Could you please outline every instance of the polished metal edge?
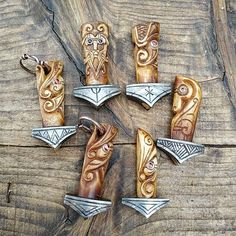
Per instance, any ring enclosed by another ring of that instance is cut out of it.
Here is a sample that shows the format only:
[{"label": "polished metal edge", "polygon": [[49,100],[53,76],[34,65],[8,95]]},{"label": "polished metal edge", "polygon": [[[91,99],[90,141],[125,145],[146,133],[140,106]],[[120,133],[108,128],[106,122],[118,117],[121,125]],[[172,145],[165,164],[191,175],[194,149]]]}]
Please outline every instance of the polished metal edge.
[{"label": "polished metal edge", "polygon": [[64,204],[70,207],[74,210],[80,215],[85,218],[88,218],[98,214],[106,211],[110,208],[112,204],[111,201],[97,200],[93,199],[89,199],[76,196],[69,195],[65,195],[64,200]]},{"label": "polished metal edge", "polygon": [[93,85],[91,86],[82,86],[74,89],[73,93],[75,97],[77,97],[87,101],[94,105],[95,107],[99,107],[104,104],[104,102],[120,94],[121,92],[121,90],[119,86],[115,85]]},{"label": "polished metal edge", "polygon": [[58,148],[64,140],[65,140],[71,136],[76,133],[76,126],[59,126],[55,127],[50,127],[36,128],[32,129],[32,136],[45,142],[49,145],[54,148]]},{"label": "polished metal edge", "polygon": [[196,156],[204,153],[204,147],[202,144],[198,144],[191,142],[179,140],[163,138],[158,138],[157,141],[157,147],[158,147],[169,154],[172,159],[176,164],[180,164],[194,156]]},{"label": "polished metal edge", "polygon": [[122,198],[122,204],[126,205],[136,210],[147,218],[148,218],[152,215],[157,211],[166,205],[169,201],[169,199],[165,199],[149,198]]},{"label": "polished metal edge", "polygon": [[151,107],[159,100],[163,97],[171,93],[171,86],[170,84],[158,83],[143,83],[139,84],[135,84],[127,85],[126,88],[126,95],[140,103],[144,103]]}]

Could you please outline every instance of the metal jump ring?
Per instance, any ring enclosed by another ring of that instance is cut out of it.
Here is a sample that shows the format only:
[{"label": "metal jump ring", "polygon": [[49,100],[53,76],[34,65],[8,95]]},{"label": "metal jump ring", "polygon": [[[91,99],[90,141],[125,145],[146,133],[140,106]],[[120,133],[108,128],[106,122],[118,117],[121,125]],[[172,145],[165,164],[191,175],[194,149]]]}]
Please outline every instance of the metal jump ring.
[{"label": "metal jump ring", "polygon": [[43,65],[44,63],[43,61],[39,60],[36,56],[32,56],[28,54],[24,54],[20,59],[20,64],[23,69],[32,74],[36,75],[37,74],[33,71],[24,66],[23,61],[23,60],[27,60],[27,59],[31,60],[35,62],[39,65]]},{"label": "metal jump ring", "polygon": [[90,122],[97,127],[101,134],[104,134],[105,131],[103,127],[97,122],[91,118],[90,118],[86,116],[83,116],[79,118],[79,122],[78,127],[79,128],[83,129],[85,132],[92,132],[91,128],[87,126],[82,123],[82,120],[86,120]]}]

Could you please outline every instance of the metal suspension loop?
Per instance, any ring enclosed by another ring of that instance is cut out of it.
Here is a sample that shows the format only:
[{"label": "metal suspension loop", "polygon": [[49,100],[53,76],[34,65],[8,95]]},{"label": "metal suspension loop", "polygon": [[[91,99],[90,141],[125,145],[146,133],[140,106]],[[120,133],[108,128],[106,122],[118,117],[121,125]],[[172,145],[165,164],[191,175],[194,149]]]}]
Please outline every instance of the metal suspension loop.
[{"label": "metal suspension loop", "polygon": [[105,132],[104,128],[97,122],[91,118],[90,118],[86,116],[83,116],[79,118],[79,122],[78,127],[79,128],[83,129],[85,132],[92,132],[91,128],[82,123],[83,120],[88,121],[98,128],[99,132],[102,134],[106,133]]},{"label": "metal suspension loop", "polygon": [[28,54],[24,54],[20,59],[20,64],[23,69],[28,72],[35,75],[37,74],[33,71],[29,69],[25,66],[24,66],[23,62],[24,60],[28,60],[28,59],[33,61],[37,63],[39,65],[43,65],[44,63],[44,62],[40,60],[35,56],[30,55]]}]

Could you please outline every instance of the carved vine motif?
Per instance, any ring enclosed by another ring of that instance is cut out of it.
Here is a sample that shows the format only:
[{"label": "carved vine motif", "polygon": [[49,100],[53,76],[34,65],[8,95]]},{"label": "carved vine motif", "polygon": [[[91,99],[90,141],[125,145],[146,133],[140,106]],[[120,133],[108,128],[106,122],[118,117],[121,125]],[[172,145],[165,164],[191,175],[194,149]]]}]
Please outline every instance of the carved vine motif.
[{"label": "carved vine motif", "polygon": [[37,85],[39,96],[40,107],[44,126],[60,126],[64,124],[64,81],[61,75],[63,68],[63,63],[60,61],[50,61],[45,63],[50,67],[50,71],[48,72],[43,65],[38,65],[36,69]]},{"label": "carved vine motif", "polygon": [[136,69],[136,74],[137,82],[140,83],[153,83],[158,81],[157,59],[158,53],[158,42],[159,38],[160,24],[157,22],[152,22],[144,24],[140,24],[136,26],[132,29],[132,39],[135,44],[134,52],[134,56]]},{"label": "carved vine motif", "polygon": [[195,127],[199,110],[202,97],[201,89],[199,85],[195,80],[181,76],[176,76],[174,88],[173,108],[174,116],[172,120],[171,127],[171,138],[181,140],[188,141],[192,141],[195,129]]},{"label": "carved vine motif", "polygon": [[83,24],[81,27],[82,35],[82,43],[84,50],[84,62],[86,66],[86,85],[99,84],[108,84],[107,66],[108,60],[107,53],[107,49],[109,44],[108,39],[109,30],[107,25],[102,22],[91,22]]},{"label": "carved vine motif", "polygon": [[137,193],[138,197],[152,198],[157,196],[157,149],[151,136],[145,131],[141,129],[138,129],[137,138],[137,175],[138,180],[137,181]]},{"label": "carved vine motif", "polygon": [[95,127],[93,132],[89,140],[86,148],[84,162],[80,182],[79,191],[78,195],[82,197],[91,198],[99,198],[102,187],[104,180],[110,157],[111,157],[113,149],[113,144],[112,142],[118,131],[115,127],[108,124],[101,124],[106,132],[102,136],[96,127]]}]

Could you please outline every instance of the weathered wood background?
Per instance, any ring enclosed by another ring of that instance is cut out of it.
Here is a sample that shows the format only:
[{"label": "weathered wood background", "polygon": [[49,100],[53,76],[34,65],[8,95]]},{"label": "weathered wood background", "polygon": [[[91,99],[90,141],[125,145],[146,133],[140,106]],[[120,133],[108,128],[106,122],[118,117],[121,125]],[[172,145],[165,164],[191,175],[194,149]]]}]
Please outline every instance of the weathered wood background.
[{"label": "weathered wood background", "polygon": [[[88,236],[133,235],[236,235],[236,190],[235,185],[236,137],[236,0],[230,0],[99,0],[0,0],[0,61],[1,65],[0,92],[0,235],[6,236],[71,235]],[[171,117],[171,97],[166,97],[151,110],[145,111],[140,105],[128,100],[124,95],[118,96],[98,111],[73,97],[72,89],[80,84],[80,78],[84,73],[79,29],[81,24],[93,20],[103,20],[110,26],[109,71],[111,82],[119,84],[124,89],[126,84],[134,82],[135,77],[130,30],[138,22],[154,20],[161,22],[161,37],[159,47],[159,64],[160,82],[173,82],[175,74],[181,74],[192,77],[199,81],[203,90],[203,100],[194,141],[205,144],[206,154],[194,158],[179,166],[175,166],[165,154],[159,151],[158,184],[160,197],[169,198],[171,203],[147,220],[135,211],[121,204],[121,196],[135,196],[135,136],[137,127],[142,127],[151,133],[153,137],[168,137]],[[69,210],[69,218],[63,204],[64,193],[73,193],[80,177],[84,148],[89,137],[81,133],[65,142],[60,150],[54,151],[42,142],[31,137],[31,129],[41,125],[35,77],[19,68],[19,57],[24,53],[29,53],[43,59],[61,59],[66,63],[63,75],[66,82],[66,125],[75,125],[80,115],[87,115],[99,121],[110,122],[118,126],[120,131],[115,143],[115,150],[108,170],[103,197],[113,201],[114,207],[109,211],[85,221]],[[11,189],[10,203],[6,202],[7,182],[12,182]]]}]

